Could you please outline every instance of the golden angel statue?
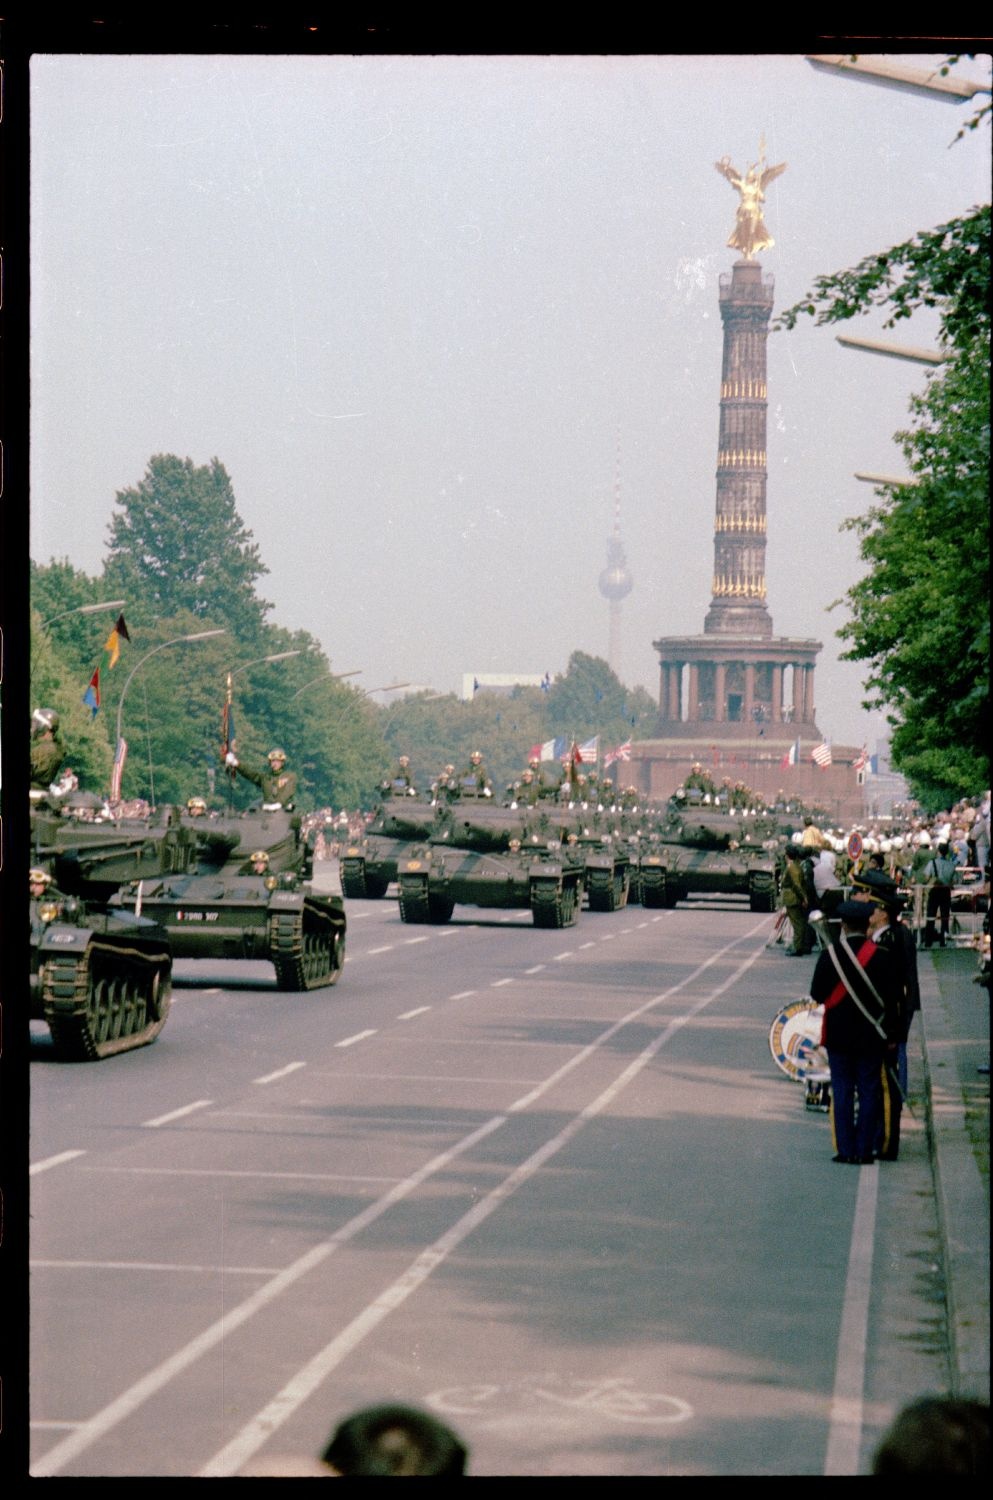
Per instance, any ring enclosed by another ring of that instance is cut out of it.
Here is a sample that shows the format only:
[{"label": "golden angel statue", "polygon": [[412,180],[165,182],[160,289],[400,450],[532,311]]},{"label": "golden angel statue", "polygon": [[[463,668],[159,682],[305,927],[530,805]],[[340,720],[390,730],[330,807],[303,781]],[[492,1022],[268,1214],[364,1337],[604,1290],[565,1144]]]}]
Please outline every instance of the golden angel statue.
[{"label": "golden angel statue", "polygon": [[734,229],[727,243],[729,247],[740,250],[745,260],[753,260],[758,252],[775,244],[761,216],[765,190],[769,183],[784,172],[787,166],[785,162],[767,168],[765,164],[765,138],[760,141],[759,160],[749,166],[745,176],[739,175],[726,155],[714,165],[740,194]]}]

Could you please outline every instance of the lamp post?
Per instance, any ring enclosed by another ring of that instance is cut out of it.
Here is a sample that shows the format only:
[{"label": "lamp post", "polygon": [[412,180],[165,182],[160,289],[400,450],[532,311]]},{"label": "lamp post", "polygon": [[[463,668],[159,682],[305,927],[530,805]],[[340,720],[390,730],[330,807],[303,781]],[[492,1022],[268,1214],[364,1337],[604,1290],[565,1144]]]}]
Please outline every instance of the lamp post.
[{"label": "lamp post", "polygon": [[123,685],[118,705],[116,725],[116,745],[120,747],[123,707],[127,690],[134,676],[147,660],[162,650],[177,644],[197,642],[226,634],[226,630],[221,628],[184,635],[159,644],[144,654],[135,665]]},{"label": "lamp post", "polygon": [[321,682],[335,681],[361,674],[363,669],[356,669],[352,671],[337,674],[323,673],[298,689],[291,697],[289,701],[292,703],[311,687]]},{"label": "lamp post", "polygon": [[98,612],[105,609],[120,608],[125,603],[125,599],[113,599],[115,600],[102,601],[76,607],[62,612],[42,623],[42,628],[47,630],[50,625],[61,619],[73,614],[86,614]]},{"label": "lamp post", "polygon": [[395,682],[372,689],[367,689],[363,691],[362,696],[368,696],[375,693],[392,691],[411,686],[410,682]]},{"label": "lamp post", "polygon": [[942,76],[940,69],[927,70],[907,67],[877,57],[853,56],[849,54],[814,55],[806,54],[805,58],[815,69],[855,78],[874,84],[953,103],[962,103],[978,94],[991,91],[989,83],[963,79],[956,75],[947,74]]},{"label": "lamp post", "polygon": [[303,648],[271,654],[245,663],[230,671],[229,675],[232,679],[255,665],[273,663],[298,656],[303,654]]}]

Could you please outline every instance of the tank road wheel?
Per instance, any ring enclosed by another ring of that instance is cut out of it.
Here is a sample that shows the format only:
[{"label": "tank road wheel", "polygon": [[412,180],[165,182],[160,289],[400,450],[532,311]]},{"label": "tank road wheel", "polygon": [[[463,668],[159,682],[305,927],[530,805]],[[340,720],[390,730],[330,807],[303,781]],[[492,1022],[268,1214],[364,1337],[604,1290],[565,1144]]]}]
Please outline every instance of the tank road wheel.
[{"label": "tank road wheel", "polygon": [[574,925],[578,916],[579,903],[581,899],[581,886],[575,882],[565,882],[555,879],[531,881],[530,904],[534,926],[544,928],[559,928]]},{"label": "tank road wheel", "polygon": [[657,908],[665,905],[665,888],[666,884],[664,871],[654,867],[648,871],[643,871],[641,876],[642,898],[642,905],[647,908]]},{"label": "tank road wheel", "polygon": [[562,927],[569,927],[575,925],[578,918],[579,906],[579,888],[573,883],[563,885],[560,902],[561,921],[558,925]]},{"label": "tank road wheel", "polygon": [[168,1014],[171,996],[171,958],[167,951],[143,952],[134,948],[106,947],[91,942],[85,952],[55,956],[45,962],[42,980],[44,1017],[49,1026],[56,1055],[65,1061],[92,1061],[149,1044],[159,1035]]},{"label": "tank road wheel", "polygon": [[428,897],[429,919],[432,924],[441,925],[451,920],[455,905],[454,900],[446,896],[429,893]]},{"label": "tank road wheel", "polygon": [[338,979],[343,965],[345,929],[343,916],[332,909],[305,899],[301,909],[274,912],[270,917],[269,934],[270,959],[275,966],[278,989],[288,992],[308,991],[333,985]]},{"label": "tank road wheel", "polygon": [[385,897],[389,884],[389,880],[383,876],[371,873],[367,871],[365,876],[366,896],[370,899],[381,899]]},{"label": "tank road wheel", "polygon": [[399,903],[401,920],[406,923],[427,923],[430,919],[430,907],[427,876],[401,876],[399,880]]}]

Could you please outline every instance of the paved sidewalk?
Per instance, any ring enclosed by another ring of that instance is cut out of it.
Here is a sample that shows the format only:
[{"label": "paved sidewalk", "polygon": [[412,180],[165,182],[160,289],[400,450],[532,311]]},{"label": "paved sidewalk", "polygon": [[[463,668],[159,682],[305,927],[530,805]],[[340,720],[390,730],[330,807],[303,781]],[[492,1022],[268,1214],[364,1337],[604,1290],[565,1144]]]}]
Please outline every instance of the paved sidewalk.
[{"label": "paved sidewalk", "polygon": [[918,958],[922,1004],[919,1039],[923,1057],[927,1128],[945,1265],[952,1393],[990,1399],[990,1351],[989,1074],[977,1070],[989,1064],[989,992],[973,981],[979,971],[976,951],[962,948],[919,951]]}]

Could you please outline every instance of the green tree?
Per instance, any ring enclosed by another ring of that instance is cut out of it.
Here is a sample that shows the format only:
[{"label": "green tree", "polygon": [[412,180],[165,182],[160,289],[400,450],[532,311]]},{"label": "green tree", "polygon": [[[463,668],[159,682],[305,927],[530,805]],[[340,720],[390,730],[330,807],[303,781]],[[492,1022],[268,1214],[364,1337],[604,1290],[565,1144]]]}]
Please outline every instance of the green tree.
[{"label": "green tree", "polygon": [[833,276],[819,277],[811,294],[779,317],[779,324],[790,329],[804,313],[821,323],[845,320],[876,306],[888,307],[887,328],[922,306],[939,310],[944,363],[927,377],[925,392],[911,400],[912,427],[898,434],[914,483],[878,488],[879,504],[842,525],[857,532],[868,573],[843,596],[851,616],[837,633],[848,645],[844,658],[869,663],[864,707],[884,709],[893,728],[892,759],[924,806],[932,809],[989,785],[989,695],[989,368],[990,346],[989,265],[990,207],[986,205]]},{"label": "green tree", "polygon": [[[109,790],[112,754],[108,733],[106,712],[100,712],[95,717],[81,699],[90,677],[81,677],[77,665],[69,659],[43,628],[40,615],[32,608],[30,642],[31,653],[30,690],[32,707],[52,707],[60,716],[60,733],[66,747],[66,766],[75,772],[83,789],[101,793]],[[28,741],[28,732],[25,726],[25,745]],[[120,663],[113,674],[120,672]]]},{"label": "green tree", "polygon": [[566,674],[556,678],[548,697],[547,706],[550,734],[575,736],[581,741],[600,734],[602,753],[627,739],[650,735],[657,719],[658,707],[643,688],[629,689],[623,685],[604,660],[576,651],[570,657]]},{"label": "green tree", "polygon": [[117,492],[115,503],[121,510],[111,518],[104,581],[115,592],[133,599],[136,624],[188,613],[200,620],[217,621],[246,643],[256,641],[270,605],[256,596],[256,582],[268,570],[237,512],[232,485],[224,466],[214,457],[207,466],[195,467],[191,459],[159,454],[150,458],[146,474],[137,486]]}]

